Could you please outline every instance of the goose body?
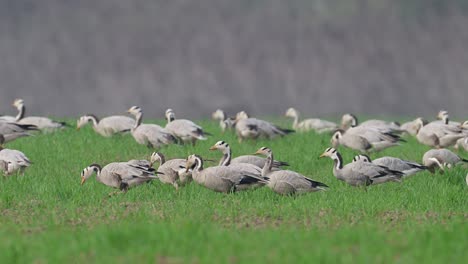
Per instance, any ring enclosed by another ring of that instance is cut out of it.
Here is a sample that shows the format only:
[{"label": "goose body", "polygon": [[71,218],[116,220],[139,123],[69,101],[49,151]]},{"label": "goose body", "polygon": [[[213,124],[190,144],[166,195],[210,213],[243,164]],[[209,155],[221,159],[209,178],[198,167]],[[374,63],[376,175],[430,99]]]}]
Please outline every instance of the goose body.
[{"label": "goose body", "polygon": [[99,164],[92,164],[87,167],[82,171],[81,176],[81,184],[83,185],[87,179],[91,177],[94,172],[96,173],[96,180],[101,183],[110,187],[116,188],[125,191],[129,188],[143,184],[157,178],[155,175],[154,169],[150,169],[130,164],[127,162],[114,162],[108,164],[102,168]]},{"label": "goose body", "polygon": [[456,148],[454,149],[462,149],[466,151],[468,151],[468,135],[467,137],[458,139],[454,147]]},{"label": "goose body", "polygon": [[265,181],[261,178],[255,176],[229,167],[230,166],[215,166],[204,169],[202,158],[196,155],[192,155],[187,158],[186,168],[188,169],[193,167],[192,173],[192,177],[195,182],[205,187],[214,191],[226,193],[238,191],[245,189],[242,185]]},{"label": "goose body", "polygon": [[43,131],[50,131],[58,129],[65,127],[66,124],[63,122],[58,122],[46,117],[28,116],[26,118],[25,113],[26,110],[23,99],[16,99],[13,104],[18,110],[19,111],[18,115],[16,119],[16,122],[20,124],[27,124],[36,126],[39,129]]},{"label": "goose body", "polygon": [[361,127],[372,128],[391,133],[400,133],[404,131],[401,129],[399,124],[395,122],[386,122],[388,121],[374,119],[368,120],[359,124],[358,125],[358,120],[356,116],[350,113],[342,115],[341,128],[344,130],[346,130],[353,127]]},{"label": "goose body", "polygon": [[290,133],[295,132],[293,130],[285,129],[279,127],[261,119],[251,118],[243,111],[236,114],[236,133],[240,141],[247,139],[256,139],[260,137],[271,139],[280,136],[284,136]]},{"label": "goose body", "polygon": [[405,176],[409,176],[421,171],[427,170],[427,167],[418,163],[397,158],[393,157],[384,157],[372,160],[366,155],[356,155],[352,162],[357,162],[361,161],[366,162],[370,162],[377,165],[386,167],[392,170],[397,171],[401,171]]},{"label": "goose body", "polygon": [[14,139],[27,136],[31,136],[30,131],[37,131],[38,129],[35,125],[17,124],[19,123],[2,122],[0,120],[0,132],[4,137],[5,142],[9,142],[14,140]]},{"label": "goose body", "polygon": [[208,139],[205,136],[207,135],[200,126],[189,120],[185,119],[175,119],[175,115],[172,109],[166,109],[166,118],[167,120],[166,129],[172,133],[176,137],[185,143],[190,143],[195,144],[197,140],[204,140]]},{"label": "goose body", "polygon": [[273,157],[273,153],[270,148],[262,147],[255,153],[261,155],[267,155],[266,159],[267,161],[262,169],[262,176],[268,180],[267,186],[276,193],[282,195],[289,195],[300,194],[319,191],[324,190],[328,186],[320,182],[311,179],[301,174],[294,171],[289,170],[285,170],[273,171],[272,168],[274,158]]},{"label": "goose body", "polygon": [[221,129],[223,133],[227,130],[232,130],[235,126],[235,119],[229,118],[223,110],[219,109],[216,110],[216,111],[212,113],[212,119],[220,121],[219,122],[219,124]]},{"label": "goose body", "polygon": [[389,132],[383,132],[377,129],[370,127],[359,127],[351,127],[343,133],[342,131],[336,131],[331,140],[332,145],[336,148],[339,144],[349,148],[357,150],[361,152],[367,152],[371,150],[378,151],[382,150],[386,148],[400,145],[399,142],[404,141],[397,135],[393,134]]},{"label": "goose body", "polygon": [[338,129],[338,125],[335,123],[328,121],[320,119],[314,118],[306,119],[299,122],[299,113],[296,109],[292,108],[290,108],[286,111],[285,116],[292,118],[293,118],[293,129],[297,131],[304,132],[312,130],[316,131],[318,133],[322,133],[336,131],[334,130]]},{"label": "goose body", "polygon": [[92,123],[92,126],[95,132],[105,137],[109,137],[115,134],[120,133],[127,132],[131,130],[135,123],[135,120],[129,117],[125,116],[118,115],[110,116],[103,118],[99,120],[96,116],[89,114],[83,116],[78,119],[77,124],[77,129],[79,129],[83,126],[90,122]]},{"label": "goose body", "polygon": [[336,178],[340,180],[344,181],[350,185],[355,186],[367,186],[373,184],[373,185],[387,182],[394,181],[399,182],[404,174],[399,171],[393,171],[386,167],[374,164],[367,162],[356,162],[343,165],[342,158],[340,154],[336,149],[332,148],[328,148],[320,157],[327,157],[331,158],[334,162],[333,173]]},{"label": "goose body", "polygon": [[23,173],[26,168],[30,166],[31,162],[30,161],[23,152],[17,150],[9,149],[4,149],[2,146],[5,141],[3,135],[0,134],[0,159],[1,163],[0,168],[4,173],[4,175],[11,175],[17,172]]},{"label": "goose body", "polygon": [[431,172],[435,172],[435,168],[439,168],[444,171],[444,164],[452,166],[462,162],[468,162],[468,160],[461,157],[451,151],[447,149],[431,149],[424,154],[422,159],[423,163]]},{"label": "goose body", "polygon": [[424,121],[420,118],[417,119],[418,131],[416,137],[419,142],[426,145],[433,147],[442,148],[452,146],[456,143],[458,139],[462,138],[468,135],[468,132],[459,127],[445,124],[441,123],[433,122],[424,125]]},{"label": "goose body", "polygon": [[185,170],[186,160],[184,159],[174,159],[166,160],[165,156],[161,153],[156,152],[151,155],[151,163],[159,162],[160,164],[157,170],[159,174],[159,180],[163,183],[173,185],[177,189],[182,185],[184,185],[191,181],[192,176],[190,172]]},{"label": "goose body", "polygon": [[135,116],[136,120],[135,119],[134,125],[131,129],[131,133],[137,143],[153,148],[158,148],[164,145],[172,144],[177,142],[176,138],[170,133],[170,131],[158,125],[154,124],[142,124],[143,113],[141,108],[137,106],[132,106],[127,112]]}]

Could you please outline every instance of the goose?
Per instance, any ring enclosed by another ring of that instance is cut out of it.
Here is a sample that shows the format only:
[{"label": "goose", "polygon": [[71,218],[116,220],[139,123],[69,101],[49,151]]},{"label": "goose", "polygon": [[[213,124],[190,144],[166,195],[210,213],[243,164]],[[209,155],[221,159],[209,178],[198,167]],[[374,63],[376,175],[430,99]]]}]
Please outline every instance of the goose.
[{"label": "goose", "polygon": [[448,125],[460,126],[461,124],[462,123],[450,121],[449,115],[448,111],[444,110],[442,110],[438,112],[437,119],[439,119],[439,121],[435,121],[436,123],[440,123]]},{"label": "goose", "polygon": [[390,170],[389,168],[371,163],[365,162],[360,162],[350,163],[343,166],[343,162],[341,154],[337,150],[333,148],[327,148],[320,156],[320,158],[325,157],[331,158],[334,162],[333,173],[336,178],[345,182],[352,186],[367,186],[373,184],[373,185],[387,182],[392,181],[399,182],[404,174],[399,171]]},{"label": "goose", "polygon": [[[208,149],[211,151],[218,150],[222,152],[223,156],[220,161],[218,166],[228,166],[231,168],[254,175],[257,177],[261,177],[261,168],[255,165],[248,163],[231,163],[231,149],[228,143],[223,141],[219,141]],[[264,182],[256,182],[258,183],[253,183],[249,185],[245,183],[245,186],[239,186],[239,188],[255,188],[264,186]]]},{"label": "goose", "polygon": [[334,131],[338,129],[338,125],[335,123],[329,121],[313,118],[315,119],[306,119],[300,122],[299,121],[299,113],[296,109],[292,108],[290,108],[286,111],[285,116],[288,117],[293,118],[293,129],[297,131],[304,132],[312,130],[316,131],[318,133],[330,132]]},{"label": "goose", "polygon": [[413,136],[416,136],[418,132],[419,128],[419,124],[418,123],[420,119],[422,123],[423,121],[423,126],[427,124],[428,122],[424,119],[419,117],[419,118],[416,119],[411,121],[406,122],[401,125],[401,128],[404,132],[409,134]]},{"label": "goose", "polygon": [[262,147],[254,154],[259,155],[263,155],[267,156],[267,161],[262,169],[262,176],[268,180],[267,186],[276,193],[282,195],[289,195],[300,194],[324,190],[328,187],[327,185],[317,181],[315,181],[301,174],[294,171],[288,170],[272,171],[273,160],[273,154],[272,150],[266,147]]},{"label": "goose", "polygon": [[234,119],[227,117],[226,113],[220,109],[217,109],[216,111],[212,113],[212,119],[220,121],[219,122],[219,124],[223,133],[227,130],[232,130],[235,126],[235,119]]},{"label": "goose", "polygon": [[468,160],[461,157],[451,151],[447,149],[431,149],[424,154],[422,159],[423,163],[428,169],[429,171],[433,173],[435,172],[435,168],[439,167],[443,171],[445,167],[451,167],[452,165],[456,165],[462,162],[468,162]]},{"label": "goose", "polygon": [[468,130],[468,120],[466,121],[464,121],[460,126],[460,128],[467,130]]},{"label": "goose", "polygon": [[38,130],[36,126],[33,125],[21,124],[6,122],[1,122],[0,120],[0,134],[4,135],[5,142],[9,142],[21,137],[32,136],[29,132]]},{"label": "goose", "polygon": [[3,170],[5,176],[11,175],[17,172],[24,174],[25,169],[30,166],[31,162],[30,161],[23,152],[16,150],[3,148],[3,144],[6,142],[4,136],[0,134],[0,169]]},{"label": "goose", "polygon": [[392,170],[397,171],[401,171],[405,176],[409,176],[421,171],[428,169],[426,166],[419,164],[415,162],[404,160],[398,158],[392,157],[383,157],[376,159],[372,161],[369,156],[365,155],[358,155],[354,157],[353,162],[363,161],[364,162],[370,162],[377,165],[386,167]]},{"label": "goose", "polygon": [[341,129],[346,131],[350,128],[359,126],[362,127],[370,127],[375,128],[381,130],[385,132],[394,133],[400,133],[404,131],[400,128],[400,125],[396,122],[389,122],[382,120],[378,120],[374,119],[368,120],[360,124],[358,124],[358,120],[356,116],[352,114],[347,113],[342,116],[341,127]]},{"label": "goose", "polygon": [[159,177],[154,175],[159,173],[154,171],[154,169],[150,169],[130,164],[126,162],[114,162],[108,164],[102,168],[99,164],[92,164],[82,170],[81,175],[81,186],[92,176],[95,171],[96,175],[96,180],[101,183],[110,187],[116,188],[124,192],[128,191],[128,188],[143,184]]},{"label": "goose", "polygon": [[245,139],[256,139],[260,137],[263,137],[268,139],[272,139],[278,136],[284,136],[290,133],[294,133],[294,130],[284,129],[274,125],[269,122],[262,120],[254,118],[250,118],[245,111],[240,111],[236,116],[236,133],[240,142]]},{"label": "goose", "polygon": [[63,128],[66,126],[66,122],[58,122],[46,117],[41,117],[31,116],[25,117],[25,112],[26,110],[25,105],[23,99],[16,99],[13,104],[18,110],[19,112],[16,118],[16,122],[20,123],[21,124],[27,124],[34,125],[39,129],[43,131],[50,131],[58,129]]},{"label": "goose", "polygon": [[191,181],[192,176],[190,172],[185,169],[186,159],[173,159],[167,160],[163,154],[159,152],[154,152],[151,156],[151,164],[158,162],[160,164],[157,170],[159,173],[159,179],[162,183],[169,184],[173,185],[176,190],[182,185],[184,185]]},{"label": "goose", "polygon": [[201,157],[195,154],[188,157],[186,163],[186,172],[192,167],[192,177],[195,182],[213,191],[227,193],[243,190],[246,188],[238,188],[245,184],[250,185],[253,183],[262,182],[267,183],[265,179],[226,166],[216,166],[203,169],[203,161]]},{"label": "goose", "polygon": [[458,139],[465,137],[468,133],[462,129],[456,126],[443,124],[443,123],[432,122],[424,125],[425,121],[421,118],[416,119],[417,131],[416,139],[421,143],[432,147],[441,148],[452,146],[456,143]]},{"label": "goose", "polygon": [[463,150],[468,151],[468,136],[464,138],[461,138],[458,140],[457,141],[454,147],[454,148],[458,150],[459,149],[465,149]]},{"label": "goose", "polygon": [[339,144],[349,148],[363,152],[361,153],[372,151],[379,151],[389,147],[398,146],[400,145],[399,142],[403,142],[405,141],[398,136],[389,132],[386,133],[374,128],[370,127],[359,127],[350,128],[344,132],[340,131],[336,131],[331,138],[331,142],[332,146],[336,148]]},{"label": "goose", "polygon": [[176,137],[184,143],[191,142],[194,146],[197,140],[206,140],[205,135],[209,135],[208,133],[204,132],[202,128],[193,122],[189,120],[183,119],[175,119],[175,115],[172,109],[167,109],[165,114],[167,120],[166,129],[172,133]]},{"label": "goose", "polygon": [[120,133],[131,131],[131,128],[135,125],[135,120],[129,117],[120,115],[109,116],[99,120],[96,116],[91,114],[86,115],[82,116],[77,120],[77,130],[78,130],[85,125],[90,122],[92,122],[92,126],[95,132],[105,137],[109,137],[115,134]]},{"label": "goose", "polygon": [[150,148],[158,148],[164,145],[172,144],[177,142],[176,138],[170,133],[170,131],[155,124],[142,124],[143,113],[141,108],[137,106],[133,106],[126,111],[136,118],[134,125],[131,129],[131,133],[137,143],[144,145],[146,145]]}]

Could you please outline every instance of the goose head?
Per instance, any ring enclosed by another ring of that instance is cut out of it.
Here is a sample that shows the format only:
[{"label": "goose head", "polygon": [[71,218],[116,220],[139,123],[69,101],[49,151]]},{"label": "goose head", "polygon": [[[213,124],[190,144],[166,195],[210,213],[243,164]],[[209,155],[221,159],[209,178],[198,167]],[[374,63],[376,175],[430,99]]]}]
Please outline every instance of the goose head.
[{"label": "goose head", "polygon": [[319,157],[319,158],[328,157],[334,159],[338,154],[337,155],[338,151],[334,148],[327,148]]},{"label": "goose head", "polygon": [[353,127],[357,126],[358,122],[358,120],[356,116],[352,114],[348,113],[347,113],[342,116],[341,125],[342,129],[348,129],[349,127]]},{"label": "goose head", "polygon": [[358,161],[365,162],[371,162],[371,160],[369,156],[362,154],[358,155],[357,155],[353,158],[353,162],[360,162]]},{"label": "goose head", "polygon": [[289,110],[288,108],[285,114],[286,117],[295,118],[297,118],[299,114],[297,110],[293,108],[289,108]]},{"label": "goose head", "polygon": [[209,150],[213,151],[214,150],[219,150],[224,151],[229,148],[229,144],[227,142],[223,141],[219,141],[214,144],[214,145],[209,148]]},{"label": "goose head", "polygon": [[137,106],[133,106],[127,110],[127,114],[128,113],[134,116],[142,115],[142,111],[141,107]]},{"label": "goose head", "polygon": [[337,148],[343,135],[341,131],[339,130],[335,132],[332,137],[330,141],[333,147],[336,148]]},{"label": "goose head", "polygon": [[212,119],[222,121],[226,119],[226,116],[225,112],[220,109],[217,109],[216,111],[212,113]]},{"label": "goose head", "polygon": [[236,121],[244,119],[248,119],[249,118],[248,114],[244,111],[240,111],[242,112],[238,112],[236,115]]},{"label": "goose head", "polygon": [[81,173],[81,185],[83,185],[86,181],[88,179],[92,176],[93,173],[99,173],[101,170],[102,169],[100,165],[96,164],[92,164],[85,168],[84,168],[82,172]]},{"label": "goose head", "polygon": [[257,150],[254,154],[255,155],[259,155],[270,156],[268,155],[272,154],[272,150],[270,148],[266,147],[261,147],[261,148]]},{"label": "goose head", "polygon": [[18,109],[22,108],[24,105],[24,100],[22,99],[15,99],[12,105],[13,106],[17,108]]},{"label": "goose head", "polygon": [[164,155],[162,153],[158,152],[153,152],[150,157],[150,166],[152,167],[154,163],[159,162],[162,164],[163,162],[164,164],[165,159]]}]

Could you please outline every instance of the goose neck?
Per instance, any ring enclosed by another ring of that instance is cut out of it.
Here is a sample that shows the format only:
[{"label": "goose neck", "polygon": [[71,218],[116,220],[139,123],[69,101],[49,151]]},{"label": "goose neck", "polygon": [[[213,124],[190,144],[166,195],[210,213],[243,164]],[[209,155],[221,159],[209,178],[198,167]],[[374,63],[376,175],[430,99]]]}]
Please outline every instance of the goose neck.
[{"label": "goose neck", "polygon": [[219,164],[219,166],[229,166],[231,162],[231,152],[230,148],[225,148],[227,149],[223,150],[223,156],[220,161]]},{"label": "goose neck", "polygon": [[24,118],[25,114],[25,112],[26,110],[24,105],[22,105],[18,107],[18,113],[16,117],[16,121],[19,121]]}]

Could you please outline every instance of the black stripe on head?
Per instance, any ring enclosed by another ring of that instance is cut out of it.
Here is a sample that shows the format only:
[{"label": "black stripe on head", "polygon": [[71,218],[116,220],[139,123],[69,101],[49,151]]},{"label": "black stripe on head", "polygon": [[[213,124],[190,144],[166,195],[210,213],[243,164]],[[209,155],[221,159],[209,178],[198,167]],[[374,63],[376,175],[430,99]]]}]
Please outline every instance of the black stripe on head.
[{"label": "black stripe on head", "polygon": [[332,148],[332,153],[334,154],[338,151],[336,149]]},{"label": "black stripe on head", "polygon": [[102,167],[98,164],[94,163],[90,165],[87,167],[92,167],[94,171],[96,171],[97,173],[97,171],[102,169]]},{"label": "black stripe on head", "polygon": [[328,148],[324,151],[327,152],[328,152],[332,149],[330,148]]},{"label": "black stripe on head", "polygon": [[219,141],[218,144],[220,145],[224,145],[225,143],[225,141]]}]

